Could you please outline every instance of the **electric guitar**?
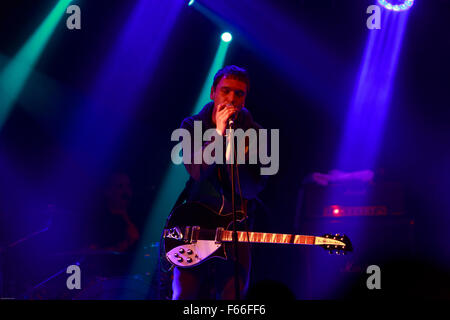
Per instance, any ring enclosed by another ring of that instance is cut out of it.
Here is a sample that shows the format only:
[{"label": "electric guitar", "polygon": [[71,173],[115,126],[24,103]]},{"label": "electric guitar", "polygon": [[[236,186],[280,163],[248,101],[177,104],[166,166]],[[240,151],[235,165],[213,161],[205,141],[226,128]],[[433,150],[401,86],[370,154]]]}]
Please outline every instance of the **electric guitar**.
[{"label": "electric guitar", "polygon": [[[220,214],[200,202],[187,202],[174,209],[167,221],[163,234],[165,253],[169,262],[176,266],[187,268],[196,266],[209,259],[215,257],[227,260],[227,253],[226,246],[234,241],[233,232],[233,213]],[[237,231],[237,243],[259,243],[305,245],[314,245],[323,247],[332,253],[340,254],[352,251],[352,245],[347,236],[337,234],[333,236],[328,234],[320,237],[316,236],[242,231]],[[246,218],[243,213],[238,211],[236,219],[240,225]]]}]

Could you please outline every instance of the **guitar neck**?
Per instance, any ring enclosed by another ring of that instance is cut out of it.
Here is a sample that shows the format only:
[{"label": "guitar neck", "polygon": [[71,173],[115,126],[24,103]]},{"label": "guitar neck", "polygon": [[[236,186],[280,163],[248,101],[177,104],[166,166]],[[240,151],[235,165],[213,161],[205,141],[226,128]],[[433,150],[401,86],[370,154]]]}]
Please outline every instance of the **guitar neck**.
[{"label": "guitar neck", "polygon": [[[238,242],[257,243],[289,244],[314,245],[316,236],[297,235],[287,234],[271,233],[251,232],[241,231],[237,231],[238,237]],[[223,231],[221,238],[223,242],[233,242],[233,231],[228,231]]]}]

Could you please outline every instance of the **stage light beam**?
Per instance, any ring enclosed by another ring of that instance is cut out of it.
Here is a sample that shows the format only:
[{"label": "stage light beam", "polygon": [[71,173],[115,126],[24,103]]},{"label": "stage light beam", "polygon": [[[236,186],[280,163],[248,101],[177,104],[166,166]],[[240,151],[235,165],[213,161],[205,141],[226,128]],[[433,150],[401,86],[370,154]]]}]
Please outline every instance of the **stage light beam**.
[{"label": "stage light beam", "polygon": [[204,105],[210,101],[210,93],[211,85],[213,82],[214,76],[217,72],[217,71],[223,67],[225,59],[229,46],[230,42],[220,41],[216,54],[209,70],[206,78],[194,108],[193,109],[192,114],[198,113]]},{"label": "stage light beam", "polygon": [[16,101],[24,87],[27,80],[38,60],[41,56],[45,47],[56,28],[58,23],[64,14],[68,5],[73,0],[60,0],[43,22],[28,40],[16,55],[4,69],[0,72],[0,128],[2,127]]},{"label": "stage light beam", "polygon": [[[370,30],[354,91],[349,107],[346,123],[341,139],[341,143],[334,168],[345,171],[366,170],[375,170],[378,156],[381,146],[383,131],[390,105],[391,96],[394,86],[394,80],[402,42],[406,27],[409,11],[400,13],[389,10],[383,10],[384,27],[380,30]],[[343,222],[339,227],[351,238],[354,245],[363,248],[368,241],[365,235],[369,226],[367,220],[356,221],[357,229],[351,221]],[[341,279],[333,279],[331,273],[323,273],[320,279],[320,283],[316,283],[315,294],[321,299],[330,298],[336,288],[346,285]],[[369,191],[354,199],[352,206],[366,206],[372,196]],[[330,191],[328,200],[343,202],[347,201],[335,189]],[[317,256],[312,260],[315,265],[324,265],[325,258]],[[341,217],[344,212],[339,207]],[[336,211],[333,210],[333,215],[337,217]],[[327,225],[323,224],[322,229]]]},{"label": "stage light beam", "polygon": [[[182,191],[189,176],[183,165],[179,165],[171,164],[168,169],[162,184],[159,189],[160,190],[156,197],[148,218],[144,232],[142,243],[147,246],[155,242],[159,241],[168,215],[178,196]],[[220,41],[218,48],[199,95],[195,104],[192,110],[192,114],[198,113],[204,105],[210,101],[210,92],[214,77],[217,71],[223,67],[226,55],[230,42]],[[138,258],[133,266],[133,272],[137,272],[142,268]],[[148,268],[150,273],[154,272],[156,265],[155,260],[153,266]],[[142,254],[137,256],[142,256]]]},{"label": "stage light beam", "polygon": [[[170,167],[162,186],[150,213],[149,217],[150,221],[146,230],[150,233],[145,237],[152,241],[157,241],[162,232],[165,220],[176,198],[181,191],[188,177],[187,173],[183,166],[172,164]],[[193,110],[192,114],[198,113],[204,105],[210,101],[209,95],[214,76],[219,69],[223,67],[229,43],[221,41],[220,43],[212,64]]]}]

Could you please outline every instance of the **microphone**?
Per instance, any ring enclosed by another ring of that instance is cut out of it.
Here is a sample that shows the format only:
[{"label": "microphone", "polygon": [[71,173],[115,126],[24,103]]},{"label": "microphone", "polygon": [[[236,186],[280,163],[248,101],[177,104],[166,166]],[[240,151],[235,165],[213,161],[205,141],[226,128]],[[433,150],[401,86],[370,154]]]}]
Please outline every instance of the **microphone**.
[{"label": "microphone", "polygon": [[[237,112],[233,114],[229,117],[228,122],[228,127],[230,128],[234,128],[235,123],[237,119],[237,116],[238,112]],[[226,107],[230,106],[233,107],[233,105],[234,104],[230,103],[226,105],[228,106]]]},{"label": "microphone", "polygon": [[233,128],[236,120],[237,114],[236,113],[232,115],[231,115],[229,119],[228,120],[228,127]]}]

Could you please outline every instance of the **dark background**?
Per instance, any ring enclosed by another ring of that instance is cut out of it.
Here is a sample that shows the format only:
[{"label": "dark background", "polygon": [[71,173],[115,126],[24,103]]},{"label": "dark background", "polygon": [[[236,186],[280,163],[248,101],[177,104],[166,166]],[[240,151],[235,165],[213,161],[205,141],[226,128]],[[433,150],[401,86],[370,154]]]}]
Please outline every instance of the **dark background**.
[{"label": "dark background", "polygon": [[[34,69],[58,85],[56,91],[40,92],[42,100],[19,99],[0,132],[0,150],[14,166],[14,172],[3,166],[0,181],[0,212],[2,216],[2,242],[8,243],[46,224],[44,212],[50,202],[59,208],[83,216],[80,202],[89,203],[94,198],[77,199],[75,195],[78,189],[100,187],[105,181],[91,181],[77,157],[65,181],[48,180],[55,172],[55,160],[62,156],[70,159],[71,154],[82,150],[68,150],[60,136],[60,131],[70,125],[71,118],[89,91],[101,63],[107,56],[136,0],[82,1],[82,30],[68,31],[62,19]],[[226,64],[236,64],[249,70],[252,86],[246,103],[254,118],[265,128],[280,128],[280,169],[259,197],[270,211],[262,216],[258,226],[264,231],[291,233],[299,231],[293,227],[298,193],[302,181],[310,172],[327,172],[332,169],[368,34],[365,9],[374,1],[273,1],[273,5],[300,22],[305,33],[321,42],[342,64],[329,70],[329,79],[336,84],[337,96],[330,96],[323,90],[329,104],[313,100],[281,70],[238,34],[233,34],[234,39],[227,54]],[[416,1],[409,17],[394,81],[393,94],[375,170],[384,180],[400,182],[405,189],[407,214],[414,219],[414,240],[407,244],[414,249],[414,261],[441,270],[447,270],[450,260],[447,235],[450,225],[450,178],[449,71],[450,29],[448,23],[449,1]],[[170,162],[170,134],[191,111],[215,53],[218,36],[223,31],[196,10],[187,7],[182,9],[153,76],[157,84],[147,88],[129,130],[120,137],[118,154],[105,166],[111,170],[121,170],[130,173],[134,191],[133,206],[134,218],[140,227],[144,225]],[[13,57],[55,1],[18,1],[0,2],[0,52],[3,57]],[[302,258],[310,248],[292,249],[256,246],[255,251],[254,281],[269,279],[283,282],[300,297],[309,297],[292,282],[305,262]],[[20,288],[39,281],[53,269],[40,261],[39,250],[47,249],[56,242],[37,237],[15,250],[24,250],[24,260],[13,264],[22,266],[31,278],[19,277]],[[42,268],[40,274],[26,271],[30,265]],[[34,83],[28,83],[27,88],[40,87]]]}]

